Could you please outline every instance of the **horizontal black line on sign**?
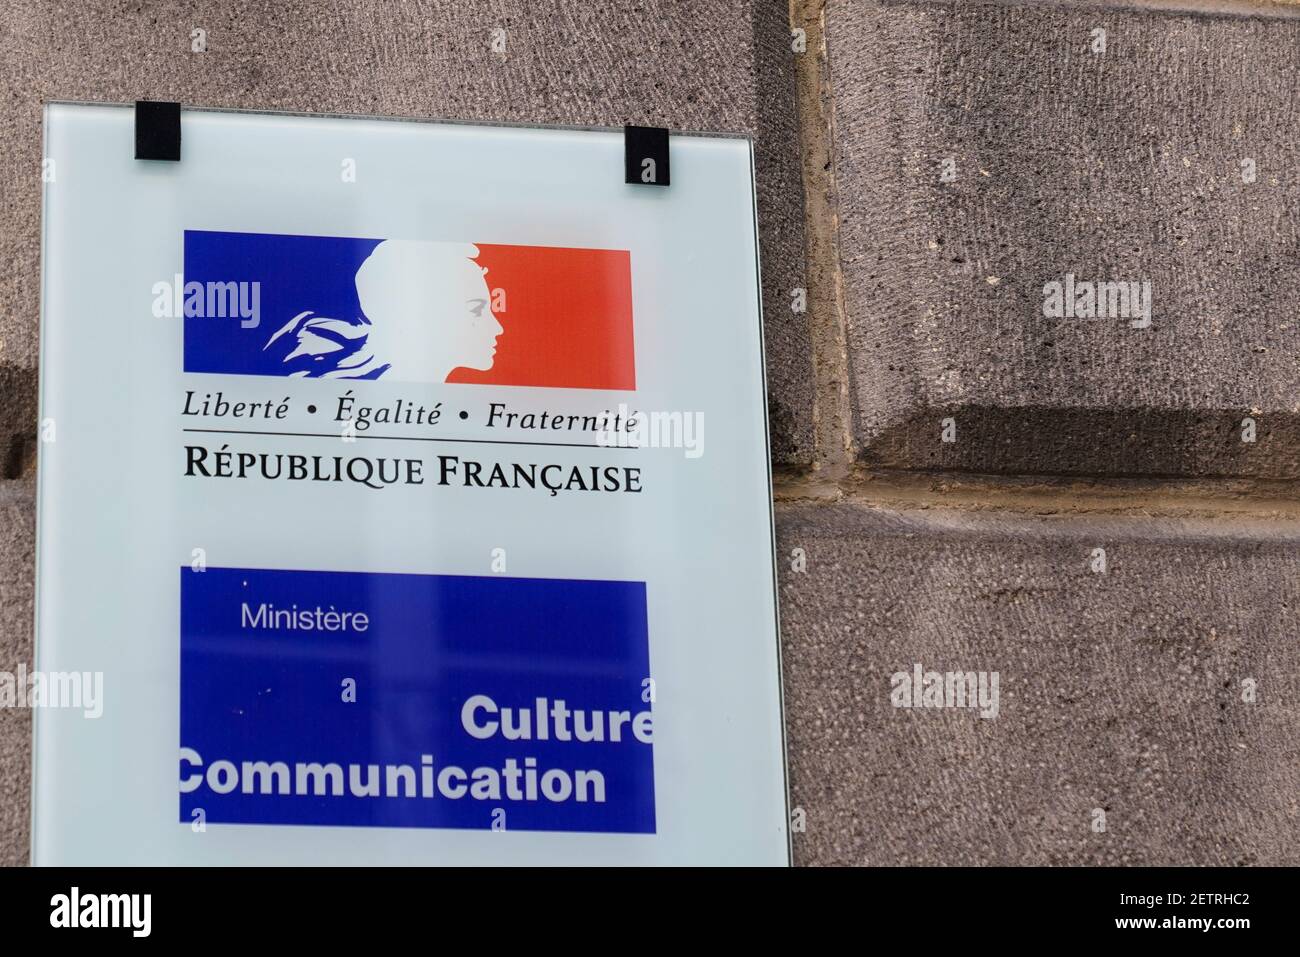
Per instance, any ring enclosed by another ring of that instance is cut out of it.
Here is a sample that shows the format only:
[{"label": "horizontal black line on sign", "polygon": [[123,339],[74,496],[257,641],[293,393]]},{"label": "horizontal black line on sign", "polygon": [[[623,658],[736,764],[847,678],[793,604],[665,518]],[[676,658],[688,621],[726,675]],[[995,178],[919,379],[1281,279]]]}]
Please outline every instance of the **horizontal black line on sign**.
[{"label": "horizontal black line on sign", "polygon": [[[594,443],[570,443],[512,440],[488,440],[464,438],[364,435],[359,433],[354,436],[358,439],[460,443],[581,448],[610,449],[631,449],[637,446],[613,446]],[[341,433],[266,432],[266,431],[184,428],[182,432],[266,436],[299,437],[318,437],[341,440]]]}]

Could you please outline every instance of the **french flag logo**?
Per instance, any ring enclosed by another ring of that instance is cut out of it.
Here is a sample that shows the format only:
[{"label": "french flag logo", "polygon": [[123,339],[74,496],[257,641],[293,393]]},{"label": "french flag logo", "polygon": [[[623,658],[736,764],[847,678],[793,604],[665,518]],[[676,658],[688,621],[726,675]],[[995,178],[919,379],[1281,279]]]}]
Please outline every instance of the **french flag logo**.
[{"label": "french flag logo", "polygon": [[[185,372],[432,383],[458,383],[632,391],[636,388],[629,251],[396,239],[370,239],[187,230],[184,235],[184,368]],[[232,282],[256,290],[257,322],[232,321],[203,311],[203,290],[229,288]]]}]

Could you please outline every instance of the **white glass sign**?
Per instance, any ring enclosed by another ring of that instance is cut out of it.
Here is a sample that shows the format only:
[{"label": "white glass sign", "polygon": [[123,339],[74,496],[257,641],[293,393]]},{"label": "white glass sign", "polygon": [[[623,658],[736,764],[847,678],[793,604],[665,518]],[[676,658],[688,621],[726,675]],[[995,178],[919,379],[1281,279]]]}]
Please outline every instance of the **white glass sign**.
[{"label": "white glass sign", "polygon": [[624,133],[183,110],[180,161],[135,159],[135,110],[123,106],[49,105],[46,110],[36,668],[51,687],[82,687],[81,705],[39,709],[35,732],[33,857],[36,864],[423,863],[788,863],[789,847],[751,146],[744,138],[673,135],[670,186],[624,182]]}]

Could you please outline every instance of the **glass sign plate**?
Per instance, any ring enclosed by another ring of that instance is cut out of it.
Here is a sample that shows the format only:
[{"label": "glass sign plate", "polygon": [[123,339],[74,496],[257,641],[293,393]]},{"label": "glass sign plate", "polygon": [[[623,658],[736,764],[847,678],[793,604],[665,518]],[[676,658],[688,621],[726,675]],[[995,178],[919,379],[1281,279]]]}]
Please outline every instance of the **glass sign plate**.
[{"label": "glass sign plate", "polygon": [[93,707],[40,708],[35,726],[33,860],[39,864],[788,863],[789,844],[751,144],[745,138],[672,135],[670,186],[624,182],[624,132],[183,110],[180,161],[135,159],[135,110],[125,106],[53,104],[46,107],[37,602],[37,670],[101,688]]}]

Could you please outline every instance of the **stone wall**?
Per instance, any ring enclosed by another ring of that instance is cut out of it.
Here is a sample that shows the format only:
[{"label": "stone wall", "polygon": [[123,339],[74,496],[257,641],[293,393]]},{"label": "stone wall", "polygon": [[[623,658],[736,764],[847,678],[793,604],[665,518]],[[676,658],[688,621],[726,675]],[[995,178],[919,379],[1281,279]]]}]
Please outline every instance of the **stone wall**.
[{"label": "stone wall", "polygon": [[[810,209],[831,211],[808,230],[837,260],[822,273],[811,325],[817,362],[818,463],[782,483],[777,507],[792,800],[808,814],[794,851],[800,864],[1292,864],[1300,859],[1296,637],[1300,630],[1300,360],[1296,132],[1300,125],[1300,23],[1289,8],[1246,4],[811,2],[794,4],[794,22],[815,36],[818,58],[799,64],[806,146],[827,162],[804,164]],[[998,672],[1001,698],[995,719],[960,710],[893,707],[891,675],[920,665],[927,671]],[[1151,309],[1074,318],[1052,312],[1050,282],[1115,281],[1149,284]]]},{"label": "stone wall", "polygon": [[[793,845],[799,864],[1300,863],[1300,710],[1295,696],[1300,578],[1300,304],[1297,155],[1300,22],[1286,6],[1230,2],[1010,3],[739,0],[494,0],[490,2],[74,3],[0,0],[0,414],[0,670],[31,662],[42,102],[161,98],[204,106],[744,132],[756,138],[792,799],[805,822]],[[891,674],[924,668],[999,673],[998,715],[891,706]],[[27,861],[30,715],[0,709],[0,862]],[[1045,317],[1043,287],[1066,278],[1149,283],[1150,310],[1096,318]],[[490,32],[506,29],[507,54],[489,52]],[[793,289],[808,289],[808,312],[791,310]],[[193,29],[206,30],[208,51],[191,52]]]}]

